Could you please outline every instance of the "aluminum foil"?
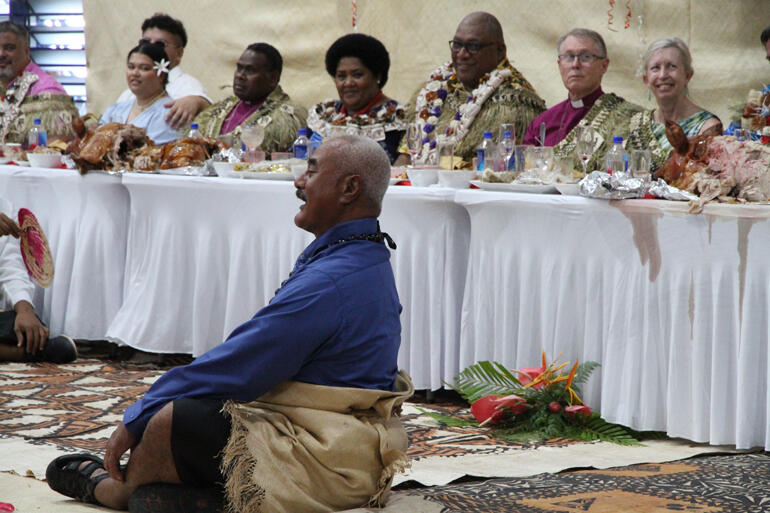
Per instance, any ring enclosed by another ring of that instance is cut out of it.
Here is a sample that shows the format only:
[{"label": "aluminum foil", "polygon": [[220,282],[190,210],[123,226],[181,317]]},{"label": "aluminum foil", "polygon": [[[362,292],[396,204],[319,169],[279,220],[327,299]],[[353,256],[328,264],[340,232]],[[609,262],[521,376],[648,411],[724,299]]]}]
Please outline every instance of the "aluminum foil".
[{"label": "aluminum foil", "polygon": [[653,195],[661,199],[684,201],[689,201],[698,200],[698,198],[695,194],[679,189],[668,184],[663,179],[659,178],[653,182],[652,182],[648,190],[649,194]]},{"label": "aluminum foil", "polygon": [[241,162],[242,156],[244,152],[239,148],[232,147],[223,149],[216,153],[212,156],[212,160],[220,162],[228,162],[232,163]]},{"label": "aluminum foil", "polygon": [[647,194],[663,199],[683,201],[696,200],[698,196],[669,185],[662,179],[651,181],[636,178],[626,173],[617,173],[613,175],[599,171],[594,171],[579,182],[579,194],[583,196],[606,199],[624,199],[643,198]]}]

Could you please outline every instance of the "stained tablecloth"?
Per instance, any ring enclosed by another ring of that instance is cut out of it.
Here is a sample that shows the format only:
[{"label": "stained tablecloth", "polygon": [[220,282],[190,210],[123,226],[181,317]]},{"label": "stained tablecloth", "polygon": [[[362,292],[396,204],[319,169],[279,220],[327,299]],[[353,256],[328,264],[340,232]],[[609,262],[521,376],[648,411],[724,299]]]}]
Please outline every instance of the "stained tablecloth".
[{"label": "stained tablecloth", "polygon": [[537,366],[542,348],[552,358],[561,354],[561,360],[597,361],[602,365],[585,390],[585,400],[608,420],[641,430],[656,429],[694,441],[736,445],[740,448],[770,445],[768,374],[770,367],[768,351],[770,295],[770,206],[708,205],[702,215],[687,214],[687,204],[645,200],[611,202],[575,197],[460,191],[455,198],[468,209],[471,221],[470,257],[462,312],[460,367],[482,360],[496,360],[514,368]]}]

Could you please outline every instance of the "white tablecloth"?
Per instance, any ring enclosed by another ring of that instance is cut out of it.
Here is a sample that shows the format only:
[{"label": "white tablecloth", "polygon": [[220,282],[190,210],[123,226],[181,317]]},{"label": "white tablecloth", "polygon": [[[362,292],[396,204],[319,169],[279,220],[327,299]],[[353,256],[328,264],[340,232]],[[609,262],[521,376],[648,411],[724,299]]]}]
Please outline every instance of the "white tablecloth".
[{"label": "white tablecloth", "polygon": [[12,202],[14,209],[27,208],[35,214],[43,229],[52,251],[55,272],[52,284],[46,290],[37,286],[34,300],[37,312],[54,334],[65,332],[73,337],[97,339],[103,337],[108,325],[122,304],[122,279],[125,262],[128,195],[119,177],[95,172],[82,178],[76,171],[28,168],[16,166],[0,166],[0,195]]},{"label": "white tablecloth", "polygon": [[686,214],[686,204],[652,201],[605,202],[573,197],[459,191],[455,200],[467,207],[471,221],[470,265],[462,311],[460,367],[491,358],[512,367],[537,366],[543,348],[551,359],[562,352],[562,360],[594,360],[603,364],[585,391],[585,399],[608,420],[639,429],[656,429],[699,442],[770,447],[768,372],[770,361],[768,353],[770,290],[770,206],[708,206],[703,215]]},{"label": "white tablecloth", "polygon": [[125,277],[124,304],[107,331],[107,337],[146,351],[162,353],[191,353],[196,356],[221,343],[233,329],[253,316],[271,297],[290,271],[297,256],[312,239],[312,235],[295,227],[292,220],[299,204],[290,182],[278,182],[131,174],[123,175],[123,183],[128,190],[131,203]]},{"label": "white tablecloth", "polygon": [[[107,332],[107,337],[146,351],[200,354],[217,345],[235,328],[264,306],[290,271],[297,256],[313,237],[292,223],[300,203],[291,182],[126,174],[122,180],[131,197],[124,303]],[[404,312],[402,316],[402,346],[398,364],[410,371],[417,387],[436,389],[458,372],[456,355],[459,339],[459,311],[462,299],[468,236],[468,219],[464,209],[453,202],[454,191],[447,189],[398,188],[388,190],[381,219],[381,227],[396,240],[400,248],[392,253],[392,263]]]}]

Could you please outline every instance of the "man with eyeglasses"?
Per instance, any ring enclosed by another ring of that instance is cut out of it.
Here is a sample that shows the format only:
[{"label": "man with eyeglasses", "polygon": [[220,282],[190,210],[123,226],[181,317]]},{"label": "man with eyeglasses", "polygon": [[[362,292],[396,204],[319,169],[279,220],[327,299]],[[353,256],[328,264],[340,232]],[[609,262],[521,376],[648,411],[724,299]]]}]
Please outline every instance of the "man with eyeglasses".
[{"label": "man with eyeglasses", "polygon": [[[609,65],[605,43],[601,35],[591,29],[575,28],[557,40],[558,56],[558,65],[562,80],[568,91],[568,99],[554,106],[534,119],[528,127],[523,144],[554,146],[554,153],[559,156],[568,156],[574,154],[575,144],[575,126],[580,125],[591,125],[600,134],[596,150],[589,164],[593,170],[597,162],[602,162],[607,149],[611,148],[613,136],[628,137],[630,117],[643,109],[612,93],[605,93],[600,85]],[[542,141],[543,128],[545,137]]]},{"label": "man with eyeglasses", "polygon": [[[186,127],[197,114],[212,103],[203,86],[197,79],[181,70],[180,64],[187,41],[187,35],[182,22],[166,14],[156,12],[152,17],[145,19],[142,25],[142,37],[140,41],[162,44],[170,60],[168,83],[166,89],[172,101],[165,105],[169,110],[165,120],[176,129]],[[118,98],[117,102],[129,101],[133,99],[133,93],[127,88]]]},{"label": "man with eyeglasses", "polygon": [[[497,131],[501,123],[511,123],[515,125],[517,141],[521,139],[521,135],[533,117],[543,111],[545,104],[522,74],[511,65],[507,57],[502,27],[494,15],[484,12],[475,12],[466,16],[460,23],[449,45],[451,61],[439,67],[431,73],[429,79],[413,99],[406,118],[422,125],[423,135],[423,147],[417,158],[425,159],[435,146],[437,135],[449,135],[456,141],[455,154],[468,163],[475,155],[476,148],[481,142],[485,131]],[[405,140],[399,149],[402,154],[396,161],[396,165],[402,165],[409,162]]]}]

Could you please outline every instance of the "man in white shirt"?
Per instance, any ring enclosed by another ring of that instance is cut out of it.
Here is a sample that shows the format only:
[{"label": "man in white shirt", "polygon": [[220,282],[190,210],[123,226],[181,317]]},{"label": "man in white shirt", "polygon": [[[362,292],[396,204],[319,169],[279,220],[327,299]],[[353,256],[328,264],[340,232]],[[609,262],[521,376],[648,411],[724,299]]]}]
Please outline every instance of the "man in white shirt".
[{"label": "man in white shirt", "polygon": [[[183,72],[179,66],[187,43],[187,35],[183,25],[180,21],[162,13],[156,13],[152,17],[145,19],[142,25],[142,40],[149,42],[163,44],[170,61],[170,70],[166,89],[172,101],[164,105],[170,108],[165,120],[176,129],[187,126],[200,111],[207,107],[212,103],[203,86],[196,78]],[[120,102],[131,100],[134,94],[127,88],[116,101]]]},{"label": "man in white shirt", "polygon": [[0,311],[0,361],[10,361],[68,363],[77,359],[77,350],[74,341],[69,337],[62,335],[49,339],[49,330],[36,315],[32,303],[32,297],[34,286],[29,277],[23,262],[18,241],[8,236],[18,238],[22,233],[17,223],[6,214],[12,213],[10,202],[0,198],[0,290],[5,301],[13,306],[13,310]]}]

